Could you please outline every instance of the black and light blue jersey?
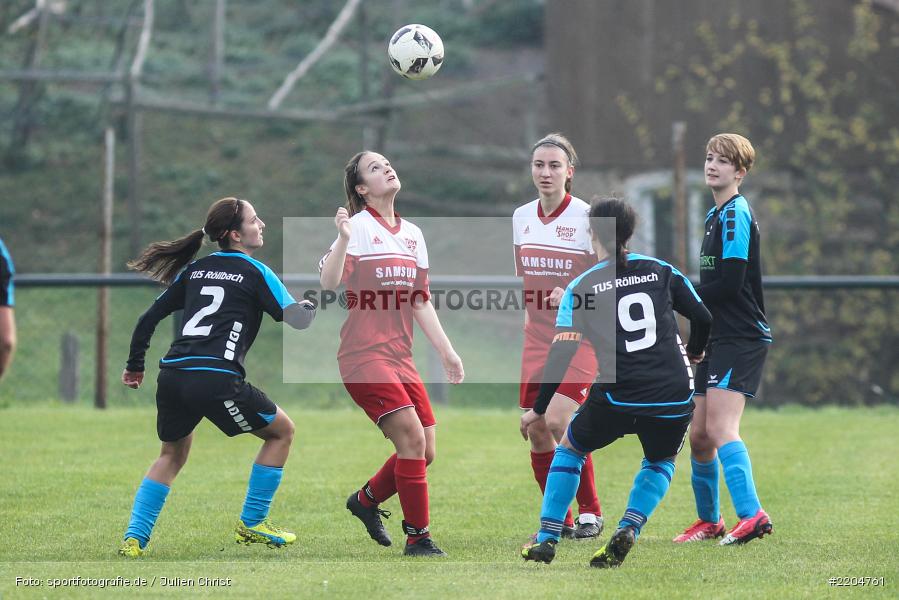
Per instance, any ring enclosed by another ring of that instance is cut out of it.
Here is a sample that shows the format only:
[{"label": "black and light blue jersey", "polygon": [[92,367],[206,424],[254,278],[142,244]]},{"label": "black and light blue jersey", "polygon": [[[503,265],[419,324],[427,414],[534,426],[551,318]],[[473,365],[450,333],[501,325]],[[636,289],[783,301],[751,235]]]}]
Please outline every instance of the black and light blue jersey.
[{"label": "black and light blue jersey", "polygon": [[[705,222],[705,232],[700,255],[700,292],[713,316],[711,339],[738,338],[767,341],[772,341],[771,331],[765,315],[762,282],[759,227],[747,200],[738,193],[719,208],[713,208],[708,212]],[[746,267],[744,280],[734,283],[734,293],[722,301],[703,294],[703,288],[721,281],[727,261],[745,261]]]},{"label": "black and light blue jersey", "polygon": [[[691,318],[709,320],[709,315],[689,280],[672,265],[653,257],[630,253],[626,267],[622,269],[605,259],[569,283],[561,302],[556,321],[556,340],[565,340],[568,333],[579,333],[589,340],[595,349],[600,373],[591,390],[590,398],[624,412],[648,416],[683,416],[693,410],[693,386],[692,371],[679,335],[674,310]],[[700,354],[705,344],[704,335],[695,351]]]},{"label": "black and light blue jersey", "polygon": [[13,262],[11,256],[1,238],[0,240],[0,306],[14,307],[15,303],[14,286],[14,279],[15,271]]},{"label": "black and light blue jersey", "polygon": [[272,270],[264,264],[240,252],[223,250],[190,263],[140,318],[133,334],[127,368],[132,371],[143,371],[144,357],[156,324],[175,310],[184,310],[181,328],[165,357],[160,362],[160,367],[187,370],[219,371],[244,376],[244,359],[257,335],[264,311],[276,321],[284,321],[298,329],[307,327],[315,314],[313,308],[298,304]]}]

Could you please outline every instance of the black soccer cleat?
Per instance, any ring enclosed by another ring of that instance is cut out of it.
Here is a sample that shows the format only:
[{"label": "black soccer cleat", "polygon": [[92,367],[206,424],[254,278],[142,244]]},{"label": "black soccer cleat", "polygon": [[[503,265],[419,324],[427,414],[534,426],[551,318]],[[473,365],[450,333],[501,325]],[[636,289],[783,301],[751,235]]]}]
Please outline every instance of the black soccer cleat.
[{"label": "black soccer cleat", "polygon": [[591,567],[604,568],[612,568],[620,566],[636,541],[635,528],[628,526],[617,530],[606,545],[596,552],[589,563]]},{"label": "black soccer cleat", "polygon": [[561,533],[561,539],[575,539],[576,535],[576,527],[570,527],[564,524]]},{"label": "black soccer cleat", "polygon": [[584,523],[578,522],[573,535],[574,540],[582,540],[595,538],[599,537],[603,530],[604,522],[602,515],[596,515],[596,521],[591,523]]},{"label": "black soccer cleat", "polygon": [[392,541],[381,520],[381,516],[389,519],[391,512],[380,509],[377,506],[365,507],[358,499],[356,491],[347,498],[346,507],[350,512],[362,522],[371,538],[379,544],[383,546],[391,546]]},{"label": "black soccer cleat", "polygon": [[524,560],[529,561],[542,562],[548,564],[555,558],[555,551],[556,541],[551,539],[540,543],[535,543],[524,546],[521,551],[521,555]]},{"label": "black soccer cleat", "polygon": [[411,544],[407,543],[403,552],[404,556],[425,557],[447,557],[446,553],[436,546],[430,537],[424,537]]}]

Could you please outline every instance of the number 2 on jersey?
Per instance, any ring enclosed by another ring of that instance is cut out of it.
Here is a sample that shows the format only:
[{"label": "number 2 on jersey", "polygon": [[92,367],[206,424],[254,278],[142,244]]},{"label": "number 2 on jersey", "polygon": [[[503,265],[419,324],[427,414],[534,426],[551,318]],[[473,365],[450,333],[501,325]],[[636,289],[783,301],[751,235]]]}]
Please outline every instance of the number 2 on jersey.
[{"label": "number 2 on jersey", "polygon": [[200,289],[200,294],[206,296],[212,296],[212,303],[198,311],[189,321],[185,323],[182,331],[182,335],[187,336],[208,336],[211,331],[212,325],[199,326],[200,321],[204,318],[216,312],[222,304],[224,297],[224,288],[220,286],[205,286]]},{"label": "number 2 on jersey", "polygon": [[[649,295],[643,292],[639,292],[624,296],[619,300],[617,312],[619,322],[624,330],[630,332],[645,331],[644,336],[632,341],[625,340],[625,345],[627,352],[633,352],[651,347],[655,344],[657,338],[656,331],[656,321],[653,303]],[[631,308],[635,305],[640,305],[643,314],[642,318],[636,319],[631,318]]]}]

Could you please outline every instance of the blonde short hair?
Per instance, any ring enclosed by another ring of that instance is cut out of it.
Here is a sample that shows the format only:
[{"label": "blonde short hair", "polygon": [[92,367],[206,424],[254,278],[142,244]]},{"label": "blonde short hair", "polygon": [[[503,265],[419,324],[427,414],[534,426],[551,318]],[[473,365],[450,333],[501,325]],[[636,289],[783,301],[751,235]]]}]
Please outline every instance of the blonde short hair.
[{"label": "blonde short hair", "polygon": [[751,169],[755,159],[755,151],[750,141],[743,136],[733,133],[723,133],[713,136],[707,143],[707,152],[714,152],[726,157],[732,162],[737,169],[745,168],[747,172]]}]

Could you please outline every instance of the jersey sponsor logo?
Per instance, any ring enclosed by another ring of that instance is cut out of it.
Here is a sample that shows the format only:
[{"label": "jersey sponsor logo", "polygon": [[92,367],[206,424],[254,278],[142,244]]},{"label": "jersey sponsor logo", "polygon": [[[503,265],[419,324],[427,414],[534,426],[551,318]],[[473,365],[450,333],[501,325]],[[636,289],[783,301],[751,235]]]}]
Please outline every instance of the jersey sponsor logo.
[{"label": "jersey sponsor logo", "polygon": [[700,255],[700,270],[715,270],[715,256]]},{"label": "jersey sponsor logo", "polygon": [[521,256],[520,260],[523,267],[531,267],[551,269],[560,269],[571,270],[573,267],[573,259],[563,259],[538,256]]},{"label": "jersey sponsor logo", "polygon": [[389,278],[403,278],[414,279],[417,274],[417,268],[403,265],[396,265],[392,266],[375,267],[375,276],[380,279]]},{"label": "jersey sponsor logo", "polygon": [[372,240],[372,244],[377,245],[383,244],[382,240],[377,236],[373,236],[375,237]]},{"label": "jersey sponsor logo", "polygon": [[235,273],[229,273],[225,271],[210,271],[199,270],[191,272],[190,280],[198,279],[215,280],[228,280],[237,283],[241,283],[245,277],[241,274]]},{"label": "jersey sponsor logo", "polygon": [[577,228],[575,227],[568,227],[560,225],[556,227],[556,234],[559,239],[566,241],[574,241]]}]

